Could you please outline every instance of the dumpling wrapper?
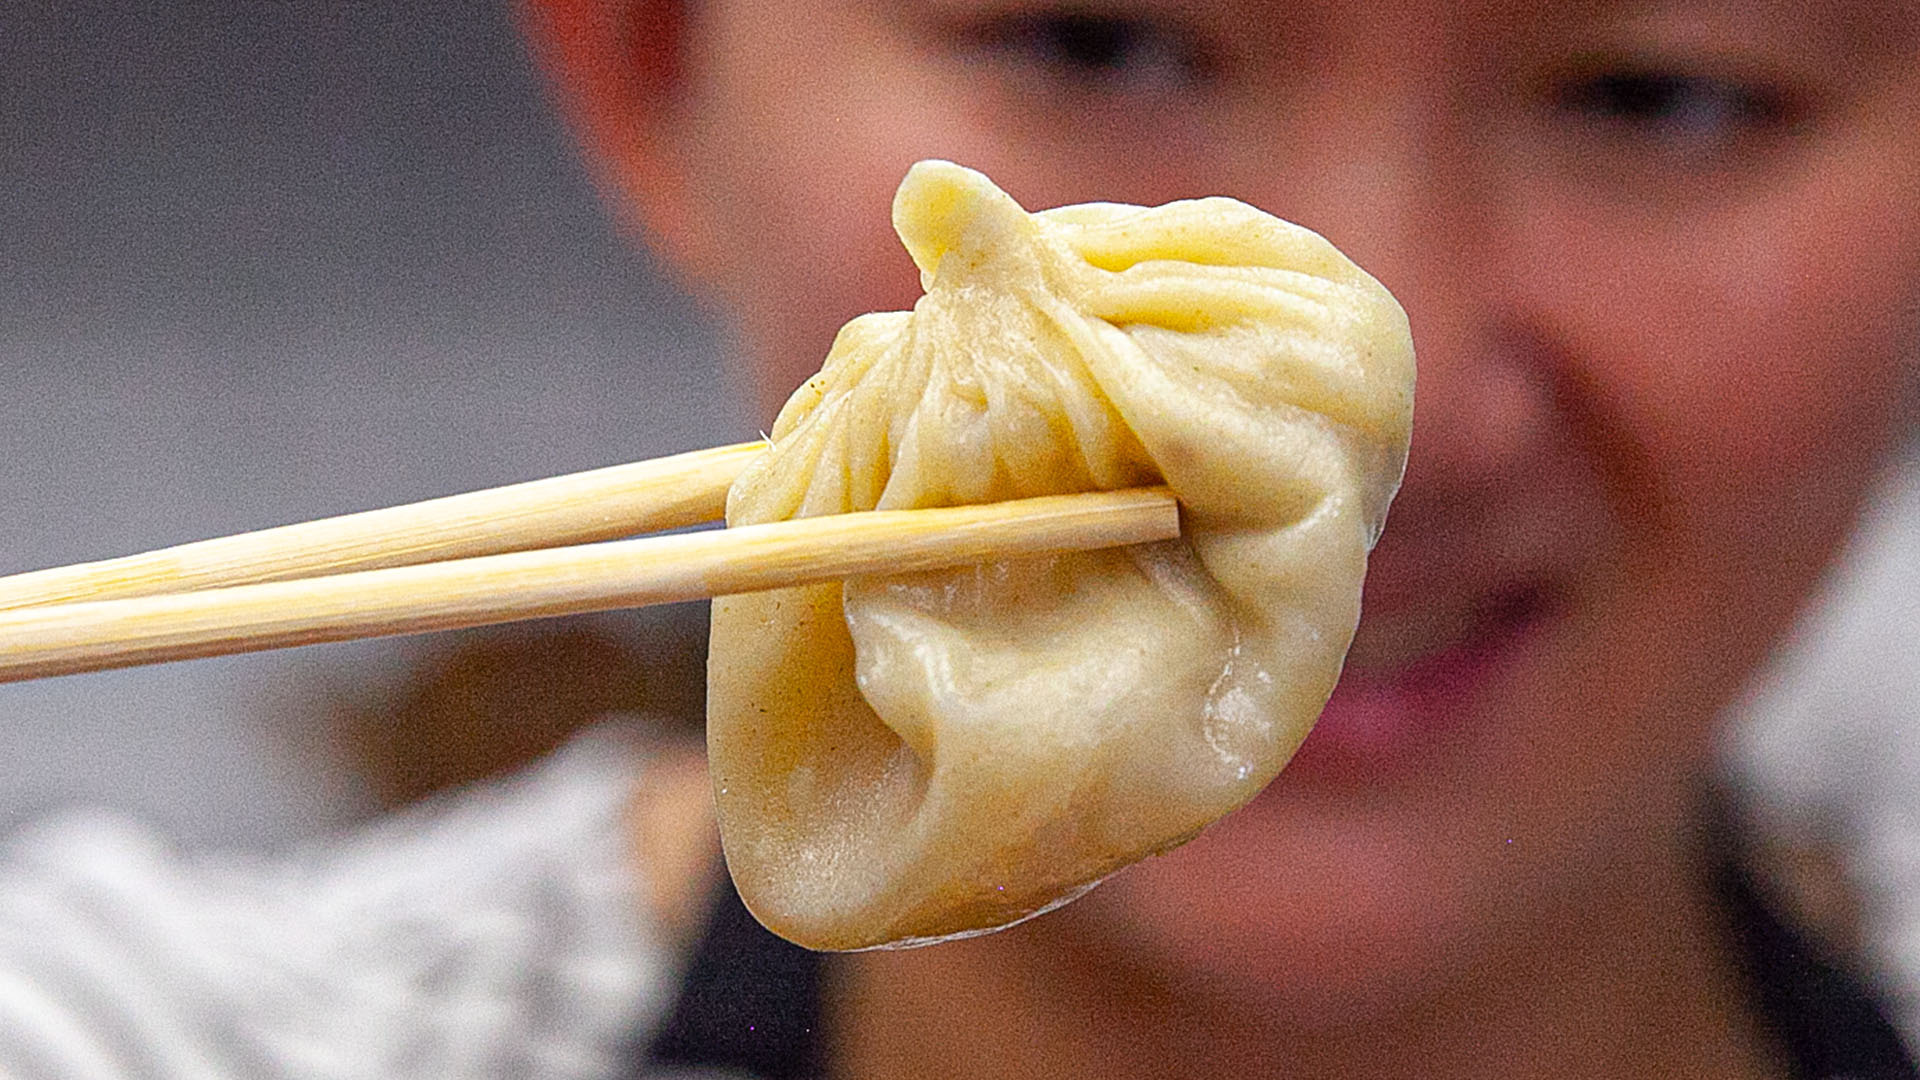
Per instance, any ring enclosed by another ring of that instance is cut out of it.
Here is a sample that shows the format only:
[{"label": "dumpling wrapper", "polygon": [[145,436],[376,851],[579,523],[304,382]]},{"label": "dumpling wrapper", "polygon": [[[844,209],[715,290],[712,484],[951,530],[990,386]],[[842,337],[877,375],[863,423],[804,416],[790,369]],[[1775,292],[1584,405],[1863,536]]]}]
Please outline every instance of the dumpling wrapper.
[{"label": "dumpling wrapper", "polygon": [[1161,205],[1080,204],[1030,215],[980,173],[937,160],[913,166],[895,197],[893,219],[927,290],[912,311],[864,315],[843,327],[821,371],[790,398],[773,429],[772,446],[732,487],[726,519],[736,525],[882,508],[926,508],[1165,482],[1184,504],[1180,541],[721,598],[712,609],[708,745],[727,862],[744,903],[773,932],[815,950],[907,946],[1003,927],[1065,902],[1116,869],[1179,844],[1260,792],[1300,744],[1333,688],[1357,620],[1364,565],[1404,469],[1415,371],[1406,317],[1389,293],[1316,234],[1226,198]]}]

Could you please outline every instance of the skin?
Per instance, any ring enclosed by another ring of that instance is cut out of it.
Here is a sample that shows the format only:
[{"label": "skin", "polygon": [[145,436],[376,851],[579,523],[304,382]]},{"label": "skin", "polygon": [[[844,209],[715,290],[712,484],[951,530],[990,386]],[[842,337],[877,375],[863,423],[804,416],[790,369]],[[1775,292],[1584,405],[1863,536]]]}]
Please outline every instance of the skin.
[{"label": "skin", "polygon": [[984,0],[722,0],[689,17],[670,4],[540,0],[527,21],[614,203],[735,325],[765,416],[818,363],[840,322],[862,311],[910,306],[917,280],[886,225],[891,190],[913,159],[940,155],[983,169],[1028,206],[1229,194],[1319,230],[1397,293],[1412,319],[1421,370],[1411,467],[1368,580],[1365,615],[1342,687],[1300,759],[1255,803],[1176,852],[1132,869],[1060,913],[997,936],[905,954],[863,955],[844,965],[833,1017],[844,1075],[1757,1076],[1778,1067],[1756,1034],[1700,881],[1695,813],[1721,710],[1783,632],[1848,530],[1880,460],[1908,426],[1920,290],[1920,12],[1893,0],[1555,4],[1461,0],[1094,2],[1073,9]]}]

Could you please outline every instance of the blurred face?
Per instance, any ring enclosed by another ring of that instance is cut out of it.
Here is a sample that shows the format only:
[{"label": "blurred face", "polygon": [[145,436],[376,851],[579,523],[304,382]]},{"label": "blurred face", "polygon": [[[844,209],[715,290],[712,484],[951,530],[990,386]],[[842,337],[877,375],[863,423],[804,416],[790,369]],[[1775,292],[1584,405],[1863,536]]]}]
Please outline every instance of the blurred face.
[{"label": "blurred face", "polygon": [[1184,986],[1300,994],[1300,1008],[1348,1007],[1429,986],[1502,951],[1549,941],[1671,856],[1710,753],[1713,717],[1777,636],[1840,537],[1900,414],[1920,299],[1920,19],[1900,0],[1543,3],[1400,0],[1021,2],[1017,0],[713,0],[686,26],[678,95],[660,120],[672,194],[636,182],[632,193],[693,277],[736,318],[771,410],[819,362],[840,322],[860,311],[910,306],[917,277],[887,226],[891,191],[912,160],[941,156],[983,169],[1028,206],[1229,194],[1319,230],[1395,291],[1410,313],[1421,364],[1414,446],[1406,483],[1375,559],[1347,678],[1300,759],[1254,804],[1180,851],[1131,870],[1052,921]]}]

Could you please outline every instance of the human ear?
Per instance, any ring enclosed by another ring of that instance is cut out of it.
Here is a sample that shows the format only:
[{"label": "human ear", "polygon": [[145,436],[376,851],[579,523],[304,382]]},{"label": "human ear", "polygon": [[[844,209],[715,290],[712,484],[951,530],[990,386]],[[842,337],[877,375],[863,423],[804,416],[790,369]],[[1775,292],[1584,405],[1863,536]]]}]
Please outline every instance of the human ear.
[{"label": "human ear", "polygon": [[683,272],[702,276],[706,230],[697,225],[696,207],[689,202],[690,183],[673,136],[680,117],[686,62],[688,19],[683,0],[520,0],[520,21],[530,46],[544,71],[559,107],[582,146],[598,186],[623,223]]}]

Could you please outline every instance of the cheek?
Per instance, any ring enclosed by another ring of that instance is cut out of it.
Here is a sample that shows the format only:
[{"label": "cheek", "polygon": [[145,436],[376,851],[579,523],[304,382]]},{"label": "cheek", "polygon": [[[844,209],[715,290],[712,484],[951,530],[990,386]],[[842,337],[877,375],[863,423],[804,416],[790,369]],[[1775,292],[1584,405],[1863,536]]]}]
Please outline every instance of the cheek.
[{"label": "cheek", "polygon": [[713,67],[696,75],[685,154],[704,216],[696,231],[713,239],[704,259],[704,282],[734,320],[761,389],[762,412],[769,418],[788,392],[818,368],[841,324],[861,312],[909,308],[920,294],[918,275],[889,226],[892,194],[911,163],[931,156],[955,160],[988,173],[1026,205],[1040,207],[1096,198],[1156,203],[1197,193],[1177,169],[1142,163],[1129,147],[1085,135],[1085,124],[1054,131],[1012,105],[992,81],[969,75],[885,21],[883,12],[864,5],[798,5],[779,0],[717,5],[705,27]]},{"label": "cheek", "polygon": [[[1673,524],[1715,545],[1758,546],[1777,559],[1789,543],[1807,543],[1841,528],[1893,430],[1913,343],[1913,303],[1920,290],[1920,233],[1911,214],[1888,214],[1903,203],[1895,191],[1876,190],[1876,173],[1865,169],[1855,184],[1789,188],[1736,209],[1700,217],[1687,229],[1666,220],[1624,224],[1616,217],[1576,217],[1538,231],[1533,275],[1536,309],[1561,313],[1551,326],[1577,381],[1639,461],[1645,507],[1659,507]],[[1780,528],[1780,517],[1792,517],[1806,528]]]},{"label": "cheek", "polygon": [[919,294],[917,273],[889,226],[892,193],[910,164],[925,157],[944,157],[993,168],[987,140],[963,122],[962,105],[928,65],[897,40],[867,24],[865,9],[782,4],[727,6],[710,31],[719,39],[708,52],[723,64],[701,81],[713,91],[697,100],[698,124],[688,152],[715,246],[709,283],[735,321],[762,385],[762,400],[776,406],[795,385],[817,370],[841,324],[860,313],[910,307]]},{"label": "cheek", "polygon": [[1648,774],[1647,761],[1697,762],[1711,741],[1711,725],[1674,720],[1714,717],[1783,630],[1847,532],[1901,415],[1901,381],[1912,378],[1914,303],[1920,296],[1920,234],[1913,196],[1879,171],[1840,159],[1835,166],[1737,202],[1653,212],[1541,195],[1533,205],[1554,206],[1517,229],[1516,308],[1549,341],[1575,416],[1569,437],[1608,480],[1607,503],[1621,546],[1621,560],[1595,569],[1579,584],[1579,633],[1558,650],[1553,671],[1530,684],[1524,703],[1540,715],[1578,718],[1604,713],[1622,719],[1607,732],[1566,725],[1560,759],[1533,775],[1612,783],[1607,777]]}]

